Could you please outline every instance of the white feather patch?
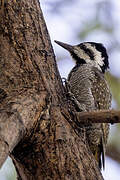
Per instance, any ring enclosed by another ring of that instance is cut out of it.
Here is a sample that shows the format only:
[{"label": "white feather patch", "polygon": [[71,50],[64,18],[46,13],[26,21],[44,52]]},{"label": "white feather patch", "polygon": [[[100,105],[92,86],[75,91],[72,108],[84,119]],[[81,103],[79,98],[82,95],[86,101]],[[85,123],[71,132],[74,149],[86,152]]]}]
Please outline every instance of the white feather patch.
[{"label": "white feather patch", "polygon": [[84,44],[88,49],[92,50],[94,58],[94,60],[91,60],[90,56],[86,53],[85,54],[84,50],[80,49],[80,47],[75,47],[74,49],[74,53],[77,54],[78,58],[79,56],[80,58],[85,60],[87,64],[90,64],[102,71],[100,66],[103,66],[104,64],[104,58],[102,57],[102,53],[95,48],[95,47],[88,43],[84,43]]}]

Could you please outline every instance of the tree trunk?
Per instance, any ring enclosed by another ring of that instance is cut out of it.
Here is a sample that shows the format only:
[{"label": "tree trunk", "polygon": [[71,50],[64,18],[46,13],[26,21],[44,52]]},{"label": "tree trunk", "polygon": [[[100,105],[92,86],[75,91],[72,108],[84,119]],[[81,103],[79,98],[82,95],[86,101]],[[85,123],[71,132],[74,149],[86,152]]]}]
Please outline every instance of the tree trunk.
[{"label": "tree trunk", "polygon": [[12,1],[8,1],[1,9],[0,16],[0,114],[1,112],[0,121],[0,138],[1,142],[0,149],[1,152],[0,161],[1,166],[9,154],[12,157],[19,179],[26,180],[51,180],[55,179],[57,180],[61,179],[72,180],[101,180],[103,178],[95,160],[84,139],[79,132],[77,125],[74,120],[74,116],[72,116],[70,112],[74,110],[74,107],[70,106],[65,94],[61,79],[57,67],[53,50],[51,44],[49,36],[38,0],[16,0]]}]

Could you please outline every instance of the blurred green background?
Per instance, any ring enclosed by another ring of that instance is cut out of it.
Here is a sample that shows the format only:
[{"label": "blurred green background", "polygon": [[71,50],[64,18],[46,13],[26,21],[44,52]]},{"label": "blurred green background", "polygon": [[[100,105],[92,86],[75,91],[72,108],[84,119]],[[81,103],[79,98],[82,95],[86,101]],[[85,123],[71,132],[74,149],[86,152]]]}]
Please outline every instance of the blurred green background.
[{"label": "blurred green background", "polygon": [[[67,52],[60,47],[57,46],[54,42],[54,40],[58,40],[64,42],[75,45],[85,41],[90,41],[103,43],[107,49],[109,56],[110,69],[106,76],[107,79],[110,86],[113,97],[112,104],[112,108],[116,109],[120,109],[120,32],[120,0],[91,0],[93,1],[85,0],[41,0],[40,2],[50,35],[54,50],[57,57],[56,57],[59,70],[62,77],[67,77],[67,75],[74,64],[71,58]],[[120,124],[112,125],[110,131],[107,154],[108,158],[106,158],[106,169],[103,173],[105,180],[119,179],[120,163]],[[9,157],[5,163],[0,171],[0,180],[16,180],[16,173],[13,165]]]}]

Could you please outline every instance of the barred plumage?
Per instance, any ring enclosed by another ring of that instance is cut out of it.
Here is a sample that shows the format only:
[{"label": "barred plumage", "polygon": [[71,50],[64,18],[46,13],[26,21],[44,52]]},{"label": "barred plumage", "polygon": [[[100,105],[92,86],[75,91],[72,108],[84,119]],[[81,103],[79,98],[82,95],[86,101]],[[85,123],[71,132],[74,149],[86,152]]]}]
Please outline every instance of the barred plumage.
[{"label": "barred plumage", "polygon": [[[84,65],[75,67],[70,73],[68,77],[68,82],[70,83],[71,91],[72,92],[79,103],[84,106],[87,111],[97,110],[104,109],[109,109],[111,105],[111,95],[106,80],[105,80],[103,75],[98,69],[91,66],[92,65],[85,64]],[[88,142],[91,150],[94,155],[99,163],[99,167],[101,168],[101,164],[102,162],[104,167],[104,161],[105,147],[106,147],[109,130],[109,125],[107,124],[87,124],[86,127],[86,133]],[[103,158],[101,163],[101,153],[103,153]]]},{"label": "barred plumage", "polygon": [[[80,109],[84,111],[84,110],[89,111],[105,109],[109,109],[111,105],[111,94],[107,83],[104,77],[104,73],[105,71],[108,67],[109,66],[107,53],[106,50],[102,44],[91,42],[82,43],[78,45],[74,46],[69,45],[58,41],[55,42],[58,44],[69,51],[71,55],[76,62],[75,66],[71,71],[68,76],[68,81],[70,85],[70,90],[76,99],[80,104]],[[105,150],[107,142],[109,130],[109,124],[100,123],[90,124],[91,123],[84,125],[84,127],[86,131],[86,135],[89,146],[98,163],[100,168],[101,168],[102,164],[104,168],[104,162]]]}]

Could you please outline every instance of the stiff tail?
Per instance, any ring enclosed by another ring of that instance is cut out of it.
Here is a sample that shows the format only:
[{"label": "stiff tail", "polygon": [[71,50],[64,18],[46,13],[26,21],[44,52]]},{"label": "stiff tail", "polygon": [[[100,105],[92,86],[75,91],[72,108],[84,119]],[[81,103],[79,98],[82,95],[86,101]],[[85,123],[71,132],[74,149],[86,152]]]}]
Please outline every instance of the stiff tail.
[{"label": "stiff tail", "polygon": [[105,169],[105,144],[103,138],[101,138],[101,140],[100,144],[97,149],[95,153],[95,158],[98,163],[100,169],[103,169],[101,168]]}]

